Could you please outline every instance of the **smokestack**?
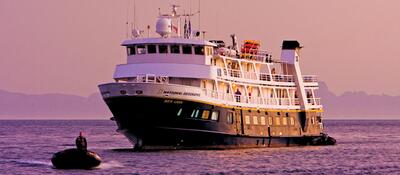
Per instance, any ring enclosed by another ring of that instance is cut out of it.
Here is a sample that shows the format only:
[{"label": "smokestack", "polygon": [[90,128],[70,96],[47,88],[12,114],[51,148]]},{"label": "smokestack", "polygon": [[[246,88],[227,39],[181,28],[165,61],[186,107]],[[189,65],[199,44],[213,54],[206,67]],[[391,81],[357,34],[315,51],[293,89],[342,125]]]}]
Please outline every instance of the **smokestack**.
[{"label": "smokestack", "polygon": [[303,77],[300,68],[299,62],[300,58],[299,59],[299,54],[301,47],[299,42],[295,40],[285,40],[284,42],[283,40],[282,48],[281,59],[284,63],[281,65],[287,68],[283,69],[285,74],[292,75],[295,81],[296,87],[296,93],[299,99],[300,104],[300,108],[301,110],[305,110],[309,109],[307,102],[307,98],[305,93],[305,89],[303,81]]},{"label": "smokestack", "polygon": [[302,47],[301,47],[299,42],[295,40],[284,40],[282,46],[282,50],[281,57],[282,61],[283,61],[289,64],[293,64],[297,62],[299,62],[299,52]]}]

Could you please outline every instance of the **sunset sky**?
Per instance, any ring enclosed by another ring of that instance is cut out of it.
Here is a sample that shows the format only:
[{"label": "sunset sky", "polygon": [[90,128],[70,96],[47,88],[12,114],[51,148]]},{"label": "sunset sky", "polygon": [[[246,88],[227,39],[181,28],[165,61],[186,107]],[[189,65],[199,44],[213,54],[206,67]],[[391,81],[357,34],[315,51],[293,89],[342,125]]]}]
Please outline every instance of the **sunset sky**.
[{"label": "sunset sky", "polygon": [[[302,57],[302,71],[306,74],[317,74],[320,81],[325,81],[331,90],[338,95],[346,91],[364,91],[370,94],[400,95],[399,85],[400,52],[400,0],[341,0],[331,1],[311,0],[303,1],[281,0],[234,1],[230,0],[201,0],[201,29],[207,31],[206,39],[223,39],[230,44],[229,34],[235,33],[240,41],[247,39],[260,40],[263,47],[272,52],[275,58],[279,58],[281,42],[285,39],[298,39],[304,46]],[[97,84],[111,81],[115,65],[125,63],[125,50],[120,45],[126,37],[126,21],[133,22],[133,0],[0,0],[0,89],[31,94],[52,93],[74,94],[86,96],[97,91]],[[170,4],[180,4],[180,12],[198,11],[198,1],[146,0],[136,0],[136,25],[145,31],[147,25],[151,26],[151,36],[156,37],[154,30],[159,7],[164,14],[170,11]],[[198,17],[194,17],[191,22],[198,27]]]}]

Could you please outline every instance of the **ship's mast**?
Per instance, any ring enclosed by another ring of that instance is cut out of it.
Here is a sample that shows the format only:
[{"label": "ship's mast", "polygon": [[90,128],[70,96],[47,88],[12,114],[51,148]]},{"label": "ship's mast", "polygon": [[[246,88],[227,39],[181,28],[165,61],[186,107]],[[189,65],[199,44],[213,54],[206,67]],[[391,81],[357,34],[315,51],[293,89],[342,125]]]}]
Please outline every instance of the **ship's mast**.
[{"label": "ship's mast", "polygon": [[[172,12],[169,14],[161,14],[160,12],[158,19],[156,27],[156,32],[160,34],[163,37],[170,37],[172,33],[176,33],[176,37],[181,37],[181,19],[182,17],[189,18],[187,22],[185,18],[185,25],[183,33],[185,38],[191,38],[192,36],[192,29],[191,20],[190,18],[196,14],[200,13],[199,12],[186,14],[186,13],[182,14],[178,14],[178,5],[172,5]],[[194,33],[196,37],[200,35],[199,31],[194,32]],[[176,23],[176,25],[173,24]]]}]

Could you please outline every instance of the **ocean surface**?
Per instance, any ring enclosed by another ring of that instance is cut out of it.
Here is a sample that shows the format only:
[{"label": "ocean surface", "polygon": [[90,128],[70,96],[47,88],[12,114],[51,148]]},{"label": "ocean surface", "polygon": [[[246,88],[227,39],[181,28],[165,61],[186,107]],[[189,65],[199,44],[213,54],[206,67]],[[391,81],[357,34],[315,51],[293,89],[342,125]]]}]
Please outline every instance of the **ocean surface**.
[{"label": "ocean surface", "polygon": [[[393,120],[369,121],[325,120],[325,130],[339,142],[337,146],[316,146],[300,147],[227,150],[195,150],[140,152],[132,152],[130,143],[121,135],[116,132],[116,125],[111,121],[48,121],[44,120],[28,121],[14,121],[0,120],[0,175],[13,174],[147,174],[385,174],[400,174],[400,121]],[[50,159],[53,153],[69,148],[73,148],[75,138],[82,129],[88,140],[88,148],[100,154],[104,162],[99,167],[92,170],[59,170],[52,167]]]}]

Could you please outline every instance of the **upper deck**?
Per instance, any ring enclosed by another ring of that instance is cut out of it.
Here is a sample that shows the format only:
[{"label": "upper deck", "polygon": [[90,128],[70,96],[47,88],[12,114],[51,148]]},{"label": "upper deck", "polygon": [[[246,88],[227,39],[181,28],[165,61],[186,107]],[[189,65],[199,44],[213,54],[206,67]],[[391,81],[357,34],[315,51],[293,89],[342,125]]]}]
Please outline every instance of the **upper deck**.
[{"label": "upper deck", "polygon": [[[127,64],[118,65],[114,78],[119,79],[123,78],[136,77],[137,75],[152,74],[163,76],[206,79],[212,79],[219,78],[225,80],[260,85],[279,86],[296,87],[294,76],[287,73],[287,63],[281,61],[273,60],[269,54],[265,51],[259,51],[256,53],[231,53],[232,49],[221,47],[218,48],[216,44],[200,39],[172,38],[136,38],[138,39],[126,40],[121,44],[127,48]],[[302,78],[306,86],[313,87],[318,86],[316,76],[312,75],[307,75]]]}]

